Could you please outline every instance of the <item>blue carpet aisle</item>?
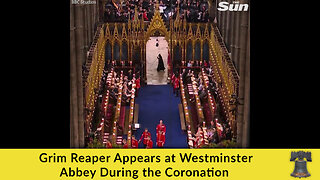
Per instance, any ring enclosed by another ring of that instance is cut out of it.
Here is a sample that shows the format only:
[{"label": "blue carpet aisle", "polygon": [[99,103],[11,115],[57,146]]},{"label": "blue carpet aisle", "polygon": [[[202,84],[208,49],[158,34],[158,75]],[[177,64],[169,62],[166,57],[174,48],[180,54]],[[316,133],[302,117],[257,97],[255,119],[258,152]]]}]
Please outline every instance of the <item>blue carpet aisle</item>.
[{"label": "blue carpet aisle", "polygon": [[[166,126],[166,141],[164,147],[167,148],[187,148],[187,135],[181,129],[179,113],[178,105],[180,102],[180,98],[174,96],[172,86],[168,85],[148,85],[143,87],[139,91],[139,95],[136,101],[139,105],[139,119],[138,121],[141,126],[142,127],[135,132],[136,139],[140,139],[141,135],[145,128],[147,128],[151,134],[153,143],[153,147],[156,148],[156,127],[161,118]],[[139,148],[143,147],[142,142],[139,144]]]}]

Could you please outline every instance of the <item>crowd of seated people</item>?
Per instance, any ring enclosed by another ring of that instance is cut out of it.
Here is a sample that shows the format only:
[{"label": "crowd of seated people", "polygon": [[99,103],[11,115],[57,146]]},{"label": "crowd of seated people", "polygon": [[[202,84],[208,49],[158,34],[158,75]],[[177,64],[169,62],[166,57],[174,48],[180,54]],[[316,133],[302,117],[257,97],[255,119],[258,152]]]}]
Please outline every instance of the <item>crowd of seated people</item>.
[{"label": "crowd of seated people", "polygon": [[174,7],[173,5],[174,11],[173,18],[176,18],[177,12],[177,8],[179,4],[179,10],[180,18],[182,19],[186,18],[187,22],[207,22],[209,21],[209,17],[208,6],[207,0],[176,0],[172,2],[174,2]]},{"label": "crowd of seated people", "polygon": [[143,17],[145,21],[149,21],[151,18],[153,14],[154,5],[154,1],[150,0],[127,0],[122,4],[120,4],[120,1],[116,2],[115,0],[114,1],[110,0],[107,0],[107,1],[104,14],[105,20],[105,22],[127,22],[129,19],[134,20],[135,7],[137,7],[139,20],[142,16]]},{"label": "crowd of seated people", "polygon": [[189,68],[194,68],[192,67],[197,68],[201,67],[203,68],[207,68],[209,67],[208,62],[207,60],[203,60],[203,61],[198,60],[192,61],[194,60],[187,60],[189,61],[184,61],[180,64],[184,67]]},{"label": "crowd of seated people", "polygon": [[[119,88],[122,87],[122,102],[123,102],[127,105],[129,104],[132,93],[136,95],[140,87],[140,81],[139,72],[135,73],[132,72],[132,68],[124,71],[117,72],[112,68],[108,71],[109,70],[104,70],[102,76],[102,86],[101,90],[98,94],[102,94],[109,90],[110,94],[110,98],[113,100],[117,100],[118,96]],[[107,78],[108,76],[111,77],[111,82],[108,86],[107,83],[108,79]],[[120,81],[121,73],[123,73],[123,82],[121,85]],[[133,93],[132,88],[136,88],[134,92]],[[132,85],[135,84],[135,86]]]},{"label": "crowd of seated people", "polygon": [[223,122],[217,126],[215,122],[212,120],[210,124],[207,128],[208,139],[210,143],[216,143],[220,142],[224,140],[230,140],[232,139],[231,135],[231,131],[229,123],[225,122]]},{"label": "crowd of seated people", "polygon": [[209,84],[208,84],[210,92],[214,95],[215,99],[217,98],[218,90],[218,83],[214,80],[213,75],[213,69],[211,65],[207,61],[203,61],[203,63],[199,63],[202,61],[188,61],[188,62],[184,64],[187,64],[186,68],[183,68],[181,73],[184,84],[188,84],[191,83],[191,78],[192,76],[196,77],[196,83],[199,88],[198,91],[199,96],[202,92],[204,85],[203,79],[204,79],[200,71],[198,72],[200,73],[195,73],[195,70],[198,68],[203,68],[207,76],[208,76]]},{"label": "crowd of seated people", "polygon": [[209,82],[208,86],[208,90],[209,89],[211,94],[213,94],[214,98],[217,99],[218,97],[219,86],[221,86],[214,80],[213,75],[213,73],[212,66],[208,66],[210,67],[204,68],[205,72],[208,77]]},{"label": "crowd of seated people", "polygon": [[215,143],[213,144],[218,144],[223,141],[226,140],[232,140],[232,136],[230,126],[228,123],[218,123],[218,126],[217,123],[218,120],[216,118],[215,122],[213,119],[210,123],[206,128],[206,130],[200,125],[198,125],[197,133],[193,134],[191,139],[193,142],[193,147],[195,148],[199,148],[203,147],[206,143],[207,142],[210,144]]},{"label": "crowd of seated people", "polygon": [[[99,104],[103,104],[102,103],[103,98],[109,89],[109,100],[108,106],[115,106],[119,97],[119,89],[122,88],[122,94],[121,99],[122,105],[129,106],[131,99],[137,97],[140,86],[140,73],[138,72],[133,73],[133,69],[118,69],[111,66],[106,66],[102,73],[101,83],[101,87],[98,96]],[[106,124],[111,124],[105,121],[113,120],[109,118],[107,114],[105,117],[105,111],[102,106],[98,105],[100,114],[101,114],[98,120],[104,119],[107,127],[112,127]],[[99,129],[99,123],[97,129],[94,134],[90,136],[88,141],[92,143],[94,138],[100,139],[102,134]],[[111,139],[106,139],[106,144],[102,146],[106,146],[108,148],[112,148]],[[126,148],[125,143],[123,143],[124,147],[122,148]],[[122,76],[122,81],[120,80]],[[114,108],[109,108],[112,109]]]},{"label": "crowd of seated people", "polygon": [[[195,65],[193,62],[189,61],[191,63],[186,68],[182,69],[181,76],[184,84],[192,84],[192,77],[196,78],[194,80],[198,89],[198,94],[201,102],[205,101],[208,94],[208,89],[216,100],[218,99],[219,84],[214,80],[213,73],[213,67],[207,61],[203,61],[201,65],[199,64]],[[208,125],[206,130],[207,134],[207,139],[209,143],[213,143],[217,144],[224,140],[232,140],[231,129],[230,124],[228,120],[222,120],[218,122],[218,120],[216,117],[215,120],[211,120],[209,125]],[[199,123],[197,132],[193,136],[194,147],[198,148],[202,147],[205,143],[204,131],[201,125]],[[204,71],[206,76],[207,76],[209,81],[208,86],[207,90],[205,84],[205,80],[201,72],[198,68],[192,69],[196,66],[205,70]],[[217,113],[219,110],[219,103],[217,103]],[[196,100],[191,98],[191,102],[194,102]],[[173,78],[177,75],[175,74],[171,77]]]},{"label": "crowd of seated people", "polygon": [[[139,19],[143,18],[146,21],[150,21],[154,13],[154,11],[156,0],[125,0],[121,5],[120,1],[112,0],[107,0],[104,15],[104,22],[126,22],[130,19],[134,21],[135,7],[137,7]],[[159,0],[159,10],[161,14],[165,21],[169,21],[170,17],[175,19],[178,13],[178,5],[179,7],[179,14],[181,19],[185,18],[189,22],[208,22],[210,18],[208,10],[208,4],[207,0]]]},{"label": "crowd of seated people", "polygon": [[[199,98],[200,98],[201,102],[207,97],[207,92],[204,87],[205,87],[203,77],[201,73],[201,72],[196,73],[191,69],[183,69],[181,74],[184,84],[191,84],[192,82],[191,76],[195,77],[195,84],[197,85]],[[214,82],[211,77],[212,84]],[[192,101],[195,99],[191,99]],[[216,91],[215,93],[217,93]]]},{"label": "crowd of seated people", "polygon": [[[187,67],[182,69],[181,76],[184,83],[184,84],[188,84],[191,83],[191,78],[193,75],[196,79],[196,83],[198,88],[199,94],[200,95],[203,89],[204,85],[203,79],[204,79],[201,73],[200,68],[203,68],[205,72],[208,77],[209,82],[208,86],[211,93],[214,94],[215,99],[217,98],[218,90],[218,83],[214,80],[213,75],[213,69],[211,65],[207,61],[203,61],[203,63],[200,63],[200,61],[189,61],[185,64],[189,64],[188,65],[184,67]],[[194,72],[198,69],[198,73]],[[177,74],[176,72],[175,75]]]}]

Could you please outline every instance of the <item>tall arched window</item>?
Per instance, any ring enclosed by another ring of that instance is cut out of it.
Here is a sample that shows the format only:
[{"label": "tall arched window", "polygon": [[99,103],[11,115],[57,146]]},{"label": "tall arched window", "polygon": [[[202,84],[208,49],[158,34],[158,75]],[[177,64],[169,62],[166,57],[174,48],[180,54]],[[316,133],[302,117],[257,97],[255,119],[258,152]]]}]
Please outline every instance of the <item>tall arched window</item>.
[{"label": "tall arched window", "polygon": [[126,41],[124,41],[122,42],[121,55],[121,60],[126,60],[127,62],[128,58],[128,46]]},{"label": "tall arched window", "polygon": [[189,40],[187,44],[187,48],[186,59],[188,60],[192,60],[192,42],[190,41]]},{"label": "tall arched window", "polygon": [[114,60],[120,60],[120,46],[118,42],[115,42],[114,45],[113,52],[113,56]]},{"label": "tall arched window", "polygon": [[195,44],[195,60],[199,61],[201,58],[201,44],[199,40],[197,40]]},{"label": "tall arched window", "polygon": [[134,49],[132,57],[135,63],[141,63],[141,55],[140,57],[141,50],[140,46],[135,46]]},{"label": "tall arched window", "polygon": [[180,62],[182,60],[181,53],[181,47],[178,45],[174,47],[174,58],[173,58],[175,62],[179,62],[178,61]]},{"label": "tall arched window", "polygon": [[111,48],[111,44],[108,40],[106,43],[105,50],[105,60],[111,60],[112,56],[111,55],[112,51]]},{"label": "tall arched window", "polygon": [[207,40],[206,39],[203,43],[203,60],[204,60],[208,61],[209,59],[209,45]]}]

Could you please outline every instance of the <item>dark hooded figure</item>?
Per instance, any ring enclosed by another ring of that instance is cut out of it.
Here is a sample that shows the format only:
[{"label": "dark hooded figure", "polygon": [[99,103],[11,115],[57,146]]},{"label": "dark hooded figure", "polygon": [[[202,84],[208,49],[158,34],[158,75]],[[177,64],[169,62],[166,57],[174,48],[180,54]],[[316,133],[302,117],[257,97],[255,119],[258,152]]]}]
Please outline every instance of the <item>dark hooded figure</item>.
[{"label": "dark hooded figure", "polygon": [[160,72],[158,71],[163,70],[164,72],[165,69],[163,60],[161,54],[159,54],[157,58],[158,58],[158,64],[157,71]]}]

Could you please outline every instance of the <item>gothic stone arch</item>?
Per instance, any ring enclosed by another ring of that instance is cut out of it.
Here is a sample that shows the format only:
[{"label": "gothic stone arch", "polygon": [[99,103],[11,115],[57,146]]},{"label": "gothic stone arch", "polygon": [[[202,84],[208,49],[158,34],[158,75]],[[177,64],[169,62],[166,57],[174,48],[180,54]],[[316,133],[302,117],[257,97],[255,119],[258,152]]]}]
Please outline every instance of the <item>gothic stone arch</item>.
[{"label": "gothic stone arch", "polygon": [[161,32],[159,33],[163,35],[168,42],[169,40],[169,33],[162,18],[158,9],[157,8],[152,19],[145,35],[145,43],[149,40],[150,36],[151,36],[157,31]]}]

